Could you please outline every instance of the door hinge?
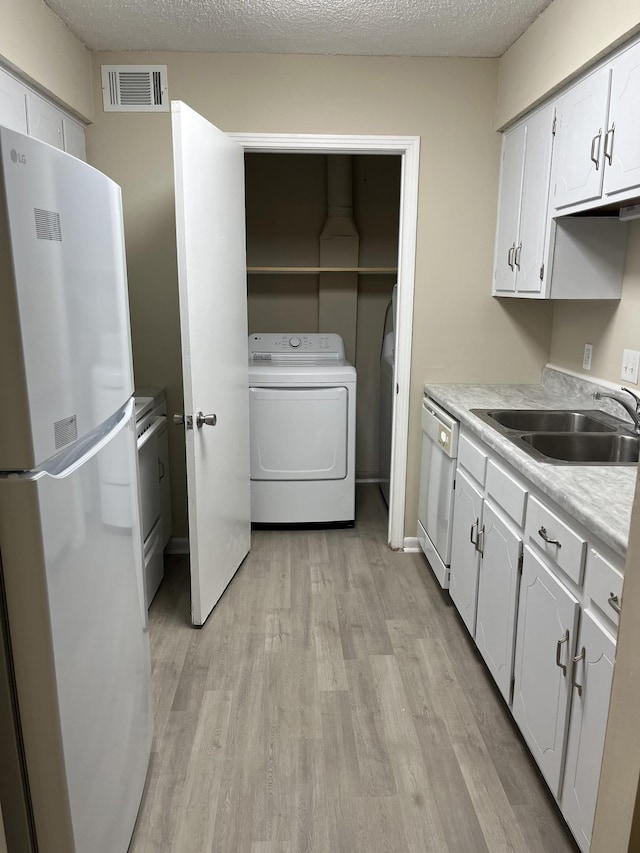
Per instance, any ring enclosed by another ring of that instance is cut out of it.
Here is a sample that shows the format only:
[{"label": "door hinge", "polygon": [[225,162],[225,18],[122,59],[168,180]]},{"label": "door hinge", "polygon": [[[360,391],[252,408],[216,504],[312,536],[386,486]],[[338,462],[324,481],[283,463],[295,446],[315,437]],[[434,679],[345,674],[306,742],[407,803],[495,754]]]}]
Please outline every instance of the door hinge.
[{"label": "door hinge", "polygon": [[510,688],[509,705],[512,705],[515,689],[515,675],[512,675],[510,682]]},{"label": "door hinge", "polygon": [[554,115],[552,125],[552,135],[556,136],[557,124],[557,117],[555,113]]},{"label": "door hinge", "polygon": [[520,575],[522,574],[523,570],[523,560],[524,556],[521,552],[518,558],[518,571]]},{"label": "door hinge", "polygon": [[542,264],[540,268],[540,271],[539,276],[541,281],[543,280],[544,276],[544,264]]}]

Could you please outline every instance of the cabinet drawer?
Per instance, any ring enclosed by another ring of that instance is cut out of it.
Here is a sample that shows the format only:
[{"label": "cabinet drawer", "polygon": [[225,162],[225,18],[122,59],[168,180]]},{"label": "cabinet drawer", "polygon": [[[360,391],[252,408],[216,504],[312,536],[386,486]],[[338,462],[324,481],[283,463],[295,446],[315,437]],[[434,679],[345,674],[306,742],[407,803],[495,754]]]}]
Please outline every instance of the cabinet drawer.
[{"label": "cabinet drawer", "polygon": [[619,614],[612,605],[620,605],[622,597],[623,575],[619,570],[594,549],[590,548],[587,554],[585,576],[585,589],[586,593],[596,607],[610,620],[617,626],[619,622]]},{"label": "cabinet drawer", "polygon": [[487,466],[486,485],[486,491],[500,507],[521,529],[524,525],[526,501],[528,491],[517,479],[502,469],[490,459]]},{"label": "cabinet drawer", "polygon": [[530,497],[527,508],[525,534],[529,538],[543,551],[552,562],[577,584],[581,583],[587,543],[578,533],[562,521],[552,512],[544,506],[534,497]]},{"label": "cabinet drawer", "polygon": [[461,433],[458,446],[458,461],[460,465],[466,469],[479,484],[484,485],[486,477],[487,460],[488,456],[481,448],[469,440],[466,435]]}]

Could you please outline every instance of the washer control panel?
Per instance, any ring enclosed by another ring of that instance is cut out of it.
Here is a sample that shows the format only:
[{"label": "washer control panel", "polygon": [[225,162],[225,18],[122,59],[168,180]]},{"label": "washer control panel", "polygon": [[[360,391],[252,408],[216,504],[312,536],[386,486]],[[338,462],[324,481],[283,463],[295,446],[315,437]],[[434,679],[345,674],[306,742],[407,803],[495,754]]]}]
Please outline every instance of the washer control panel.
[{"label": "washer control panel", "polygon": [[284,356],[298,356],[302,355],[345,360],[344,342],[340,335],[333,333],[320,333],[298,334],[292,333],[261,333],[249,335],[249,358],[254,361],[271,361],[273,357]]}]

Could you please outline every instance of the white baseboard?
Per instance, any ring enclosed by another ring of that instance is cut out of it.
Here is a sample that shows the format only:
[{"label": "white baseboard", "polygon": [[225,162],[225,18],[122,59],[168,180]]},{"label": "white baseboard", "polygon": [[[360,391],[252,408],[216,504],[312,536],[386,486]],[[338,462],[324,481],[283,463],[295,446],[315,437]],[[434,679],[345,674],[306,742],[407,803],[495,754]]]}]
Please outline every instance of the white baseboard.
[{"label": "white baseboard", "polygon": [[417,537],[404,537],[403,544],[403,550],[406,552],[421,552],[421,549],[419,545],[419,541]]},{"label": "white baseboard", "polygon": [[187,537],[183,538],[171,537],[165,549],[165,553],[171,555],[189,555],[189,541]]}]

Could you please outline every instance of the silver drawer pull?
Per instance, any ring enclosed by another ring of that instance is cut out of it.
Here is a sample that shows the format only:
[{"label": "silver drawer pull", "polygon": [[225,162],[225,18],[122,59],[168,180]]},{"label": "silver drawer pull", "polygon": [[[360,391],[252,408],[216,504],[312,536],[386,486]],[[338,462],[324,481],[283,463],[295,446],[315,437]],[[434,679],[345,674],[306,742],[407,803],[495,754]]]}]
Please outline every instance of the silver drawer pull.
[{"label": "silver drawer pull", "polygon": [[621,610],[621,605],[618,596],[614,592],[610,592],[608,600],[608,603],[617,614],[620,614]]},{"label": "silver drawer pull", "polygon": [[566,664],[561,664],[560,657],[563,644],[568,642],[569,638],[569,630],[567,629],[563,637],[557,641],[556,654],[556,665],[561,668],[565,677],[566,677],[567,668]]},{"label": "silver drawer pull", "polygon": [[548,544],[554,545],[558,547],[558,548],[562,547],[560,542],[556,539],[549,538],[545,527],[542,525],[538,532],[538,533],[543,540]]},{"label": "silver drawer pull", "polygon": [[573,658],[572,669],[572,687],[577,688],[578,694],[581,698],[583,690],[583,685],[576,682],[575,677],[577,664],[578,664],[580,660],[585,660],[585,647],[582,647],[580,654]]},{"label": "silver drawer pull", "polygon": [[[479,519],[475,519],[477,520],[471,525],[470,532],[470,541],[475,547],[477,544],[477,531],[479,523]],[[476,534],[474,538],[474,529],[475,527]]]}]

